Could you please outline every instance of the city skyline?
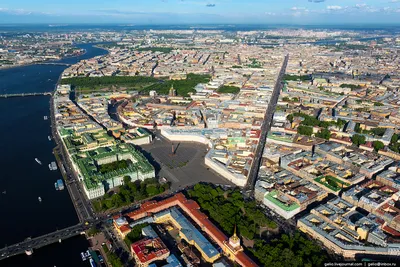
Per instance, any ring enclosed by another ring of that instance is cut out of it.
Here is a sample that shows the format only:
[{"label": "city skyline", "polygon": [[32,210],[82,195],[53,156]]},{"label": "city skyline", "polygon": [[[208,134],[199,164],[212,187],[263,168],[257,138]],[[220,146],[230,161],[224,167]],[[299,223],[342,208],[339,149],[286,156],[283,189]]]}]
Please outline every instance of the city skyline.
[{"label": "city skyline", "polygon": [[3,0],[0,6],[0,119],[6,131],[0,131],[2,174],[0,178],[0,208],[5,219],[1,221],[0,246],[0,266],[55,266],[94,267],[98,266],[181,267],[186,266],[251,267],[264,266],[283,267],[324,266],[338,262],[384,261],[394,267],[400,260],[400,27],[398,20],[399,0],[284,0],[280,3],[258,0],[243,2],[236,0],[166,0],[95,2],[91,0],[65,2],[41,0],[35,2]]},{"label": "city skyline", "polygon": [[74,0],[68,2],[55,4],[48,0],[41,0],[33,2],[23,0],[18,2],[6,0],[0,6],[0,24],[11,23],[123,23],[146,24],[174,24],[197,23],[205,24],[216,23],[235,23],[264,24],[271,23],[294,24],[355,24],[359,23],[394,24],[400,23],[400,0],[394,0],[304,0],[270,1],[253,0],[245,2],[236,0],[216,0],[212,1],[194,0],[153,0],[141,2],[121,0],[105,3],[99,3],[92,0],[85,1],[84,3]]}]

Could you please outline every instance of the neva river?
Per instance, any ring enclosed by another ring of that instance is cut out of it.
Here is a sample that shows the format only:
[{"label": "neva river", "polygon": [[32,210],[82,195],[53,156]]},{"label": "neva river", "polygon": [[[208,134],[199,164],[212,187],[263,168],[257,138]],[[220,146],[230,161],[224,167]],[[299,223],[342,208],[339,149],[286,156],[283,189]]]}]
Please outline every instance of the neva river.
[{"label": "neva river", "polygon": [[[50,171],[48,167],[49,163],[55,160],[52,150],[55,145],[54,140],[49,141],[47,136],[51,136],[50,119],[44,121],[44,116],[50,117],[49,96],[39,96],[35,97],[0,98],[0,209],[1,213],[0,228],[0,248],[25,240],[25,238],[38,236],[79,223],[78,218],[67,190],[55,191],[54,182],[62,177],[60,171]],[[29,66],[0,70],[0,94],[11,93],[44,92],[53,91],[58,78],[66,67],[50,65],[32,65]],[[86,250],[88,245],[84,237],[78,237],[37,250],[32,256],[20,255],[0,262],[0,266],[58,266],[89,266],[88,262],[83,263],[80,257],[80,252]],[[80,60],[106,54],[105,50],[96,48],[89,44],[85,44],[78,47],[86,49],[87,53],[79,57],[63,59],[59,62],[74,64]],[[39,159],[43,164],[39,165],[34,159]],[[37,201],[40,195],[42,202]]]}]

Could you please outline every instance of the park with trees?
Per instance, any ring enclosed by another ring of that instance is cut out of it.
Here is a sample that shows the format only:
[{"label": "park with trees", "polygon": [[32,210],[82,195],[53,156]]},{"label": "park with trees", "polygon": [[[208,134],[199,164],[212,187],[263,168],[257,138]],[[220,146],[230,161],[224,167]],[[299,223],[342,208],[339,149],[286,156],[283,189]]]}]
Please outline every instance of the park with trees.
[{"label": "park with trees", "polygon": [[292,235],[283,234],[279,237],[268,242],[264,240],[257,239],[253,248],[250,250],[263,266],[285,267],[288,266],[294,267],[309,266],[307,267],[316,266],[322,266],[324,262],[328,259],[326,252],[322,251],[320,247],[314,242],[303,236],[300,232],[297,232]]},{"label": "park with trees", "polygon": [[155,90],[159,94],[165,95],[168,94],[170,88],[173,86],[179,96],[187,97],[191,93],[195,92],[194,87],[198,84],[204,84],[208,83],[211,79],[211,75],[205,75],[189,73],[185,79],[181,80],[167,80],[160,82],[154,84],[142,90],[147,92],[151,90]]},{"label": "park with trees", "polygon": [[301,135],[310,136],[313,134],[313,128],[308,126],[300,125],[297,129],[297,133]]},{"label": "park with trees", "polygon": [[136,51],[141,51],[139,52],[145,51],[158,52],[165,53],[169,53],[174,50],[174,48],[168,47],[140,47],[142,48],[137,48]]},{"label": "park with trees", "polygon": [[138,76],[104,76],[102,77],[74,77],[62,79],[60,82],[62,84],[70,84],[76,87],[87,87],[104,86],[117,85],[130,86],[134,86],[141,83],[155,83],[160,81],[152,77]]},{"label": "park with trees", "polygon": [[102,247],[107,257],[107,261],[112,265],[110,266],[117,267],[122,267],[125,265],[121,262],[123,261],[117,256],[115,252],[109,250],[109,249],[106,244],[103,244]]},{"label": "park with trees", "polygon": [[331,136],[331,132],[327,129],[325,128],[321,130],[315,135],[316,137],[324,139],[329,140]]},{"label": "park with trees", "polygon": [[341,128],[345,126],[347,122],[348,121],[339,118],[335,121],[321,121],[319,120],[315,117],[301,112],[297,112],[295,113],[287,115],[287,119],[292,123],[295,117],[299,117],[303,118],[303,119],[300,124],[305,126],[318,127],[327,128],[331,126]]},{"label": "park with trees", "polygon": [[390,149],[395,152],[398,153],[400,153],[400,148],[399,135],[395,133],[392,137],[391,140],[390,144],[389,145],[389,149]]},{"label": "park with trees", "polygon": [[358,146],[362,145],[366,143],[366,137],[362,135],[356,134],[351,137],[351,139],[353,144],[357,146]]},{"label": "park with trees", "polygon": [[254,246],[248,250],[263,266],[320,266],[327,258],[326,253],[322,251],[320,247],[312,241],[308,240],[301,234],[297,232],[293,235],[279,235],[267,241],[262,234],[263,229],[276,230],[278,226],[275,222],[269,219],[257,205],[255,201],[249,200],[245,200],[238,189],[233,189],[225,190],[222,188],[207,184],[196,184],[193,189],[188,191],[189,197],[197,201],[201,208],[212,220],[216,222],[223,231],[228,235],[232,235],[236,224],[239,235],[246,239],[254,241]]},{"label": "park with trees", "polygon": [[284,80],[287,81],[310,81],[312,80],[312,76],[310,75],[295,75],[285,74],[284,76]]},{"label": "park with trees", "polygon": [[146,93],[154,89],[158,94],[165,95],[169,93],[169,89],[173,86],[177,92],[178,95],[186,97],[190,93],[195,92],[194,87],[200,83],[208,83],[211,79],[211,75],[188,73],[186,79],[180,80],[165,80],[144,76],[115,76],[93,77],[75,77],[63,79],[61,80],[61,84],[70,84],[78,90],[83,91],[95,91],[102,87],[126,87],[124,88],[135,90]]},{"label": "park with trees", "polygon": [[373,141],[372,145],[373,145],[374,150],[377,152],[385,147],[384,143],[380,141]]},{"label": "park with trees", "polygon": [[133,163],[129,160],[120,160],[118,161],[117,161],[101,165],[98,166],[99,171],[103,174],[111,172],[116,170],[128,168],[127,167]]},{"label": "park with trees", "polygon": [[142,181],[137,180],[137,181],[132,182],[129,176],[125,176],[124,179],[124,184],[119,187],[119,192],[110,192],[101,198],[93,201],[93,206],[96,211],[105,211],[111,209],[122,207],[131,203],[143,200],[157,195],[164,192],[169,189],[169,183],[160,184],[157,179],[153,178]]},{"label": "park with trees", "polygon": [[343,88],[350,88],[352,91],[355,90],[361,89],[362,87],[361,85],[349,84],[341,84],[340,87]]},{"label": "park with trees", "polygon": [[233,86],[224,86],[220,87],[217,91],[219,93],[230,93],[235,94],[239,93],[240,89],[239,87]]}]

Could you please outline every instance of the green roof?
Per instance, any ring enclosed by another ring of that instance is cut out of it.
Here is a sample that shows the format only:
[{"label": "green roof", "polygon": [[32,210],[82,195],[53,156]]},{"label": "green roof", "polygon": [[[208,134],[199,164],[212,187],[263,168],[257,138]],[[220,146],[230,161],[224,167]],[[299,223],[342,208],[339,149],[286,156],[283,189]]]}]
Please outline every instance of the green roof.
[{"label": "green roof", "polygon": [[265,195],[265,198],[269,200],[271,202],[287,212],[293,211],[294,210],[300,207],[300,206],[298,203],[294,202],[290,205],[289,206],[280,201],[276,198],[274,197],[277,195],[277,191],[275,190],[274,190],[269,193]]},{"label": "green roof", "polygon": [[[76,155],[73,156],[73,159],[77,164],[83,177],[84,182],[87,188],[90,189],[98,186],[99,183],[103,183],[110,179],[117,177],[124,176],[129,174],[138,172],[143,174],[146,173],[153,172],[154,168],[143,155],[134,149],[131,145],[127,144],[122,144],[107,148],[100,148],[84,153],[85,157],[79,157]],[[97,161],[105,158],[120,155],[129,153],[137,162],[131,164],[127,167],[122,169],[115,170],[111,172],[102,174],[98,170],[97,165]]]}]

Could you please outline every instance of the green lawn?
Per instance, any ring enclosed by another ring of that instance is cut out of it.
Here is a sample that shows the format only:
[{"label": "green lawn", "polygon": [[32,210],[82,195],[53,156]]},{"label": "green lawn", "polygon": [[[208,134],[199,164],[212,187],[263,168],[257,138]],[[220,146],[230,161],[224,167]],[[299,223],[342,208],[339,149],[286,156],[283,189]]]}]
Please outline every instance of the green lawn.
[{"label": "green lawn", "polygon": [[[319,183],[336,192],[340,191],[342,189],[342,185],[343,185],[343,189],[351,185],[348,183],[343,182],[337,178],[332,176],[328,176],[330,175],[326,176],[322,176],[315,179],[315,181]],[[326,179],[325,180],[325,181],[322,180]]]},{"label": "green lawn", "polygon": [[137,76],[115,76],[93,77],[77,77],[62,79],[60,84],[70,84],[75,88],[76,88],[83,93],[95,91],[104,88],[108,88],[112,87],[117,89],[120,88],[124,88],[136,90],[143,92],[148,92],[154,89],[159,94],[164,95],[168,94],[172,85],[180,96],[188,96],[190,92],[195,92],[194,87],[200,83],[208,83],[211,79],[211,75],[204,75],[189,73],[186,79],[182,80],[164,80],[151,77]]},{"label": "green lawn", "polygon": [[231,93],[236,94],[240,92],[240,88],[235,86],[223,86],[218,89],[219,94],[220,93]]},{"label": "green lawn", "polygon": [[268,139],[276,140],[279,141],[292,143],[293,142],[293,138],[290,138],[286,136],[281,136],[270,134],[268,134]]},{"label": "green lawn", "polygon": [[106,85],[86,86],[80,86],[76,88],[76,91],[80,93],[81,94],[86,94],[96,92],[118,91],[120,90],[127,91],[139,91],[146,90],[146,88],[151,86],[155,84],[156,83],[142,82],[136,82],[138,83],[111,85]]}]

